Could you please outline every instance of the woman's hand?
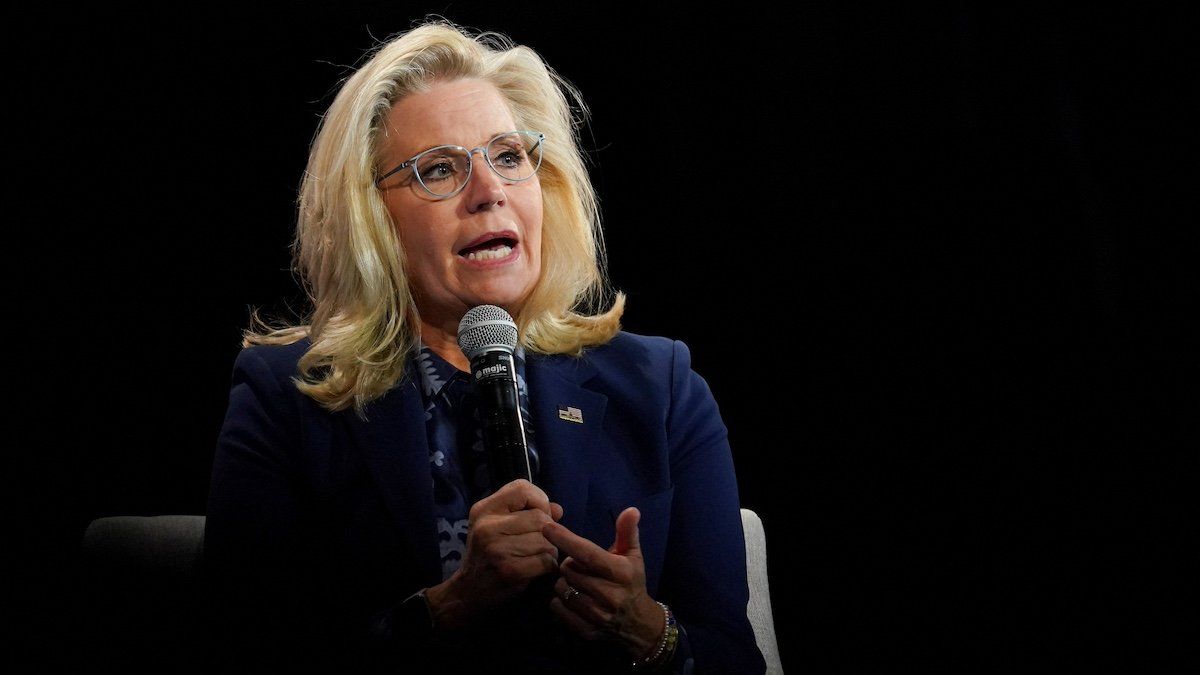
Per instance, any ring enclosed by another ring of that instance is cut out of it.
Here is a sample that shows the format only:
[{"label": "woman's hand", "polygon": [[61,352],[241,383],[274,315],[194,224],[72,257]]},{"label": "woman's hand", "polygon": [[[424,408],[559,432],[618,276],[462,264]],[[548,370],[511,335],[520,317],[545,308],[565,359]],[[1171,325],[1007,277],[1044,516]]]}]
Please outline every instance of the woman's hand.
[{"label": "woman's hand", "polygon": [[519,479],[507,484],[491,495],[475,503],[470,510],[466,550],[460,567],[450,578],[425,592],[435,626],[440,630],[458,630],[469,628],[482,613],[518,595],[536,578],[558,570],[557,550],[542,533],[542,527],[561,519],[564,510],[559,504],[550,502],[545,492],[527,480]]},{"label": "woman's hand", "polygon": [[550,603],[551,611],[575,633],[585,639],[615,641],[624,645],[632,658],[639,659],[649,655],[656,649],[665,629],[664,610],[646,593],[645,572],[638,531],[640,513],[634,506],[622,511],[616,522],[616,541],[607,551],[556,523],[547,523],[541,529],[547,540],[569,555],[559,567],[562,575],[555,585],[556,596]]}]

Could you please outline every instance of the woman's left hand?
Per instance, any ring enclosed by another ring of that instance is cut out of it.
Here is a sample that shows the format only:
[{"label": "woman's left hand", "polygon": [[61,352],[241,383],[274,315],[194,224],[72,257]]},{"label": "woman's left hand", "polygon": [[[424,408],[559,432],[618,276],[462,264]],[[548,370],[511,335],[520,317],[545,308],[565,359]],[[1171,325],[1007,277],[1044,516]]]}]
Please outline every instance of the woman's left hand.
[{"label": "woman's left hand", "polygon": [[568,557],[560,565],[561,578],[554,585],[555,596],[550,603],[551,611],[576,634],[588,640],[606,640],[619,642],[627,648],[632,659],[640,659],[652,653],[657,646],[665,629],[664,611],[646,592],[644,563],[640,547],[638,528],[641,513],[634,507],[629,507],[620,514],[616,522],[616,540],[607,551],[590,541],[575,534],[559,523],[546,523],[542,529],[542,535]]}]

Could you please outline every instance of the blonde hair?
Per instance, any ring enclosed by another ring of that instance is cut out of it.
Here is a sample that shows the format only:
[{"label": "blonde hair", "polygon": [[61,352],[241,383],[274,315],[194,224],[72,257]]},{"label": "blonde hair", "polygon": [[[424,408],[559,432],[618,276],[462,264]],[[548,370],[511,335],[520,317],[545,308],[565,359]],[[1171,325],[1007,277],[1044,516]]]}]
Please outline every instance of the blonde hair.
[{"label": "blonde hair", "polygon": [[[475,35],[441,18],[424,23],[377,46],[369,61],[347,79],[323,119],[312,144],[299,195],[299,212],[293,246],[293,267],[312,307],[305,323],[271,328],[252,311],[250,327],[243,332],[243,348],[256,344],[290,344],[309,336],[312,344],[299,361],[300,378],[293,378],[299,390],[333,412],[353,405],[361,418],[366,404],[398,383],[419,336],[418,313],[406,274],[405,255],[388,209],[374,183],[377,160],[386,134],[385,121],[394,103],[409,94],[427,91],[434,82],[476,77],[492,83],[506,100],[518,128],[540,130],[547,135],[539,175],[543,199],[543,228],[540,277],[517,320],[521,345],[535,353],[580,355],[585,347],[605,343],[619,331],[626,296],[616,291],[610,309],[601,312],[602,303],[612,292],[605,273],[605,259],[597,198],[584,164],[577,134],[589,112],[578,91],[529,47],[515,46],[507,36],[488,31]],[[579,118],[572,115],[571,102],[578,104]]]}]

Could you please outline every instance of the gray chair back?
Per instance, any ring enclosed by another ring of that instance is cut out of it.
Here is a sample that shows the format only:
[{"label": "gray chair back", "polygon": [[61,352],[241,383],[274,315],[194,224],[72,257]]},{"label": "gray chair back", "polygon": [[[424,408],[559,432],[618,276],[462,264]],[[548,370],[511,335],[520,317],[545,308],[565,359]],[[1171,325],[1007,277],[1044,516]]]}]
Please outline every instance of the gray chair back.
[{"label": "gray chair back", "polygon": [[129,569],[138,573],[177,579],[181,582],[194,581],[199,573],[203,552],[205,517],[197,515],[161,515],[148,517],[128,516],[106,517],[92,521],[85,533],[82,545],[89,564]]},{"label": "gray chair back", "polygon": [[205,517],[196,515],[111,516],[94,520],[87,528],[82,541],[83,559],[79,637],[87,664],[104,664],[106,670],[142,672],[152,669],[161,672],[206,672],[205,655],[212,647],[208,639],[207,609],[203,595],[202,564]]},{"label": "gray chair back", "polygon": [[767,570],[767,556],[764,526],[761,519],[753,510],[741,509],[741,514],[746,546],[748,583],[750,594],[747,613],[755,634],[757,644],[763,654],[767,667],[766,674],[771,675],[782,675],[782,669],[775,632]]}]

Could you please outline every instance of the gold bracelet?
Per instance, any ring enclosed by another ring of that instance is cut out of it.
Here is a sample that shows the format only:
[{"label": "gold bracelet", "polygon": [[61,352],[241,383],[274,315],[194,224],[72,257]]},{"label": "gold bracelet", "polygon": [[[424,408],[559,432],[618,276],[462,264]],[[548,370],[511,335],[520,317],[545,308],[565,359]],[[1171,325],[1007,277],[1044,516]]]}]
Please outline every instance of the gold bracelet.
[{"label": "gold bracelet", "polygon": [[674,652],[678,642],[678,631],[674,615],[666,604],[659,602],[657,603],[664,611],[664,631],[656,650],[649,656],[643,659],[632,662],[632,669],[636,672],[654,671],[664,663],[669,661]]}]

